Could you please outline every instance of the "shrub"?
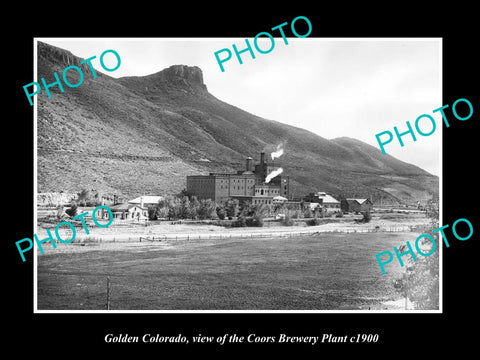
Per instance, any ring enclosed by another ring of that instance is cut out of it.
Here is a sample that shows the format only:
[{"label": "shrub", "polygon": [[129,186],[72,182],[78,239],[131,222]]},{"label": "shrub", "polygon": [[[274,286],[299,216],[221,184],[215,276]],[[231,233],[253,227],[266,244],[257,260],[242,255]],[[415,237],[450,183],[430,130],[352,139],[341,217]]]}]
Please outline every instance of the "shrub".
[{"label": "shrub", "polygon": [[243,216],[241,214],[233,224],[234,227],[245,227],[247,226],[246,222],[246,218]]},{"label": "shrub", "polygon": [[294,210],[292,212],[291,218],[298,219],[302,217],[302,211],[298,209]]},{"label": "shrub", "polygon": [[365,223],[367,223],[371,221],[372,217],[370,213],[370,211],[367,211],[363,212],[363,217],[361,221]]},{"label": "shrub", "polygon": [[342,218],[344,216],[343,211],[338,211],[340,212],[336,213],[335,217],[340,218]]},{"label": "shrub", "polygon": [[313,219],[310,219],[305,223],[310,226],[315,226],[320,224],[320,219],[316,218],[311,218]]},{"label": "shrub", "polygon": [[282,220],[283,225],[288,226],[293,226],[294,224],[294,222],[289,215],[285,215],[285,216]]},{"label": "shrub", "polygon": [[218,206],[216,210],[218,218],[221,220],[224,220],[226,216],[226,211],[223,207],[219,206]]},{"label": "shrub", "polygon": [[312,218],[313,215],[311,210],[309,205],[308,208],[307,206],[303,213],[303,217],[306,218]]},{"label": "shrub", "polygon": [[71,207],[65,210],[65,213],[71,217],[73,218],[74,217],[77,215],[78,209],[77,205],[74,201],[71,205]]},{"label": "shrub", "polygon": [[253,227],[263,227],[264,223],[263,217],[259,214],[256,215],[252,217],[246,218],[246,226]]},{"label": "shrub", "polygon": [[156,220],[158,219],[157,212],[156,208],[149,208],[148,210],[148,214],[149,220]]}]

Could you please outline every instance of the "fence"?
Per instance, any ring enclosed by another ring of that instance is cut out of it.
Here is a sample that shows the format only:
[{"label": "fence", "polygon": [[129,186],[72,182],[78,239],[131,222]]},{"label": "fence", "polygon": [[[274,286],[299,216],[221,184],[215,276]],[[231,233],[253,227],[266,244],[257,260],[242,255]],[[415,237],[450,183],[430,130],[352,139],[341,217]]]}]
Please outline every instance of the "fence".
[{"label": "fence", "polygon": [[146,236],[144,235],[133,236],[123,235],[87,236],[75,238],[74,243],[83,243],[122,242],[160,242],[169,240],[172,241],[180,241],[224,239],[247,238],[268,238],[272,237],[289,238],[300,236],[313,236],[322,234],[343,233],[362,233],[385,232],[406,232],[417,231],[419,232],[424,230],[424,226],[398,225],[397,226],[355,227],[339,229],[326,230],[318,231],[320,230],[291,231],[259,232],[249,232],[251,233],[241,232],[218,233],[210,234],[170,234]]}]

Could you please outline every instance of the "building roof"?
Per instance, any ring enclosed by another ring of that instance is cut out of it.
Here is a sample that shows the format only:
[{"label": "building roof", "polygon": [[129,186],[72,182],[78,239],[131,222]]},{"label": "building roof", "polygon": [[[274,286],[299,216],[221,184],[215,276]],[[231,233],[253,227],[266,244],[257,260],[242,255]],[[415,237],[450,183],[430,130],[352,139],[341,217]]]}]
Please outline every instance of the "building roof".
[{"label": "building roof", "polygon": [[346,201],[351,202],[355,201],[360,204],[364,203],[364,202],[368,200],[366,199],[361,199],[347,198]]},{"label": "building roof", "polygon": [[133,204],[141,204],[143,197],[143,203],[157,203],[164,198],[161,196],[152,196],[144,195],[128,201],[128,203]]},{"label": "building roof", "polygon": [[334,204],[339,204],[340,202],[331,196],[323,192],[318,192],[317,195],[320,198],[318,199],[322,199],[324,204],[326,203],[329,204],[336,203]]},{"label": "building roof", "polygon": [[115,205],[109,207],[112,212],[126,211],[132,208],[133,207],[138,207],[138,208],[146,210],[147,208],[139,206],[138,204],[134,204],[126,203],[127,202]]}]

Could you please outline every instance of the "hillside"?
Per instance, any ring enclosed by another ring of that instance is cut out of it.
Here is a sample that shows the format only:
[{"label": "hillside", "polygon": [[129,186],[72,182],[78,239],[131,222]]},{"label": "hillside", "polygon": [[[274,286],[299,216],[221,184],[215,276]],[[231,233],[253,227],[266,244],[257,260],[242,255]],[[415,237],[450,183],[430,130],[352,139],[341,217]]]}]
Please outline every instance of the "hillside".
[{"label": "hillside", "polygon": [[[410,201],[438,195],[438,178],[417,167],[381,153],[378,149],[354,139],[344,138],[328,140],[306,130],[261,118],[221,101],[209,93],[200,68],[176,65],[147,76],[115,79],[97,71],[98,79],[86,74],[83,84],[76,88],[67,88],[63,94],[55,87],[51,89],[52,99],[48,98],[43,90],[38,96],[38,192],[77,192],[84,188],[127,197],[135,197],[141,194],[161,194],[178,192],[185,188],[187,175],[226,171],[231,172],[244,168],[244,157],[251,156],[258,162],[260,151],[272,152],[280,142],[285,145],[285,154],[276,162],[291,179],[294,195],[299,196],[312,191],[326,191],[335,195],[365,197],[373,195],[374,200],[395,201]],[[81,60],[67,51],[39,42],[38,78],[45,77],[48,83],[53,81],[53,71],[61,74],[68,65],[74,64],[88,70],[85,66],[79,64]],[[77,82],[72,73],[71,83]]]}]

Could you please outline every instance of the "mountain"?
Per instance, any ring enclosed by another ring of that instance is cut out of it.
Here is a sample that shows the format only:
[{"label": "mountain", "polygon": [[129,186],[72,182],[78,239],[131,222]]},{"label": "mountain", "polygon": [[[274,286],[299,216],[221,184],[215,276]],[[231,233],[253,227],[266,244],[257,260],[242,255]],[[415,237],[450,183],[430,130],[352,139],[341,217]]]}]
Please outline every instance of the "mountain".
[{"label": "mountain", "polygon": [[[140,77],[126,77],[115,79],[97,70],[98,79],[94,79],[86,64],[80,64],[81,59],[67,51],[38,41],[38,79],[44,77],[48,84],[54,81],[53,73],[57,71],[59,78],[67,66],[76,65],[84,71],[84,82],[76,88],[65,87],[62,94],[57,86],[50,88],[53,97],[48,98],[44,89],[38,94],[37,156],[38,192],[78,192],[83,188],[128,197],[135,197],[141,194],[159,194],[179,192],[186,187],[186,176],[214,172],[234,172],[245,167],[245,158],[250,155],[258,163],[260,151],[273,152],[279,144],[284,144],[285,154],[275,162],[290,176],[294,196],[298,197],[313,191],[325,191],[338,196],[373,197],[374,201],[382,200],[386,202],[413,201],[438,195],[438,178],[415,166],[381,153],[379,149],[357,140],[345,137],[329,140],[306,130],[256,116],[224,102],[209,93],[200,68],[181,65],[174,65],[157,73]],[[75,85],[79,80],[76,71],[68,71],[67,80]]]}]

